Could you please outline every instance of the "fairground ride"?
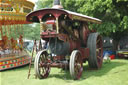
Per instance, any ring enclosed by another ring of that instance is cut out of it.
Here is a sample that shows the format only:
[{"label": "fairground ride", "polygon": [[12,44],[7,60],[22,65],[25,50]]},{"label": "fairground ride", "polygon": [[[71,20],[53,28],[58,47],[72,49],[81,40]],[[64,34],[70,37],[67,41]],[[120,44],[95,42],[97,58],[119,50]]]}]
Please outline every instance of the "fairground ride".
[{"label": "fairground ride", "polygon": [[29,12],[33,11],[34,5],[35,4],[27,0],[0,0],[0,71],[7,69],[8,69],[12,68],[17,67],[28,64],[29,63],[31,58],[25,50],[23,46],[23,25],[26,24],[30,24],[26,21],[26,17],[25,17]]}]

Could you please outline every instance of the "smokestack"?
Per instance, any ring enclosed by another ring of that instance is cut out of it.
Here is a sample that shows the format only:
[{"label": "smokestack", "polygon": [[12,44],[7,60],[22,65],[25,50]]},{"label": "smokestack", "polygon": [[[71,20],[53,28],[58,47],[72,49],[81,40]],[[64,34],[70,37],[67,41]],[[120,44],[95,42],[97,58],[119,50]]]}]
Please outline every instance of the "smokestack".
[{"label": "smokestack", "polygon": [[60,0],[54,0],[54,5],[60,5]]},{"label": "smokestack", "polygon": [[53,8],[60,9],[63,9],[63,7],[60,2],[60,0],[54,0],[53,5],[52,9]]}]

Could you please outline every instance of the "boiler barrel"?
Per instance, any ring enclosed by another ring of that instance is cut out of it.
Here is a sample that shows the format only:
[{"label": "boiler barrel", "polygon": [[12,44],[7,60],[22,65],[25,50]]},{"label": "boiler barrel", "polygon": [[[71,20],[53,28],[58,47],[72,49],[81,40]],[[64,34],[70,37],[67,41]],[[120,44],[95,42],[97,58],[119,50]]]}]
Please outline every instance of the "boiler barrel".
[{"label": "boiler barrel", "polygon": [[51,40],[49,43],[49,49],[52,54],[55,54],[61,56],[65,56],[71,52],[69,52],[70,50],[70,46],[68,42],[64,42],[59,40],[54,39],[56,40]]}]

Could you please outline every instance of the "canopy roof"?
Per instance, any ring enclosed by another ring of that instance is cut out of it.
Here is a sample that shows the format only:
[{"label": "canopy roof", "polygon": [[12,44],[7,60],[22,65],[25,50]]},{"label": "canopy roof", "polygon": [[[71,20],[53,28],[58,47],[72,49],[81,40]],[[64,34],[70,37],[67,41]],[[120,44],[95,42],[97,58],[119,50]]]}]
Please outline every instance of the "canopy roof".
[{"label": "canopy roof", "polygon": [[62,9],[48,8],[44,9],[43,9],[32,12],[28,14],[26,18],[27,18],[27,21],[32,22],[39,22],[39,19],[41,19],[45,16],[44,15],[48,14],[52,14],[54,17],[58,17],[62,15],[63,14],[67,15],[71,20],[75,20],[89,22],[100,24],[102,21],[100,19],[94,18],[89,16],[74,12]]}]

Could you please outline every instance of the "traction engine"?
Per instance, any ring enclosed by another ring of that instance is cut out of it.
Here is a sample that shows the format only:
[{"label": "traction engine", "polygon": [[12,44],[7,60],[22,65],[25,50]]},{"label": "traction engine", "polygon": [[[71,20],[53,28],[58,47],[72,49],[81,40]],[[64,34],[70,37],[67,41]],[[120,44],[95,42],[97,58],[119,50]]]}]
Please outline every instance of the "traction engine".
[{"label": "traction engine", "polygon": [[89,22],[99,24],[101,23],[101,20],[91,17],[77,13],[65,10],[63,8],[60,4],[59,0],[55,0],[53,8],[48,8],[35,11],[27,15],[27,21],[31,22],[35,22],[40,23],[40,35],[42,40],[45,40],[45,45],[46,46],[42,47],[42,43],[40,41],[39,47],[39,51],[36,56],[35,59],[34,66],[36,75],[41,79],[43,78],[47,78],[50,72],[50,68],[52,67],[56,67],[69,70],[70,72],[71,77],[74,79],[78,79],[81,77],[83,70],[83,63],[87,61],[88,61],[90,69],[91,68],[97,69],[101,68],[102,64],[102,55],[103,51],[102,46],[102,37],[96,32],[91,30],[91,32],[88,27],[89,27],[88,21]]}]

